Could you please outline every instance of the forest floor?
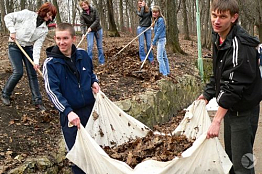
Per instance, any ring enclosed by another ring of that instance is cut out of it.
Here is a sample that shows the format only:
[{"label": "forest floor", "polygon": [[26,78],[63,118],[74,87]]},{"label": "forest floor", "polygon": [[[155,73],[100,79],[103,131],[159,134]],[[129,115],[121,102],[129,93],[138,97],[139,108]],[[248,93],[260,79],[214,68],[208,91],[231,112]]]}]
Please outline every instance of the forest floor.
[{"label": "forest floor", "polygon": [[[39,156],[47,156],[58,148],[58,141],[61,137],[61,133],[58,113],[49,100],[45,92],[43,78],[39,76],[40,91],[43,97],[44,106],[48,109],[44,112],[40,112],[31,104],[31,95],[26,74],[25,72],[23,77],[17,85],[11,98],[11,106],[5,106],[0,101],[0,173],[6,173],[11,169],[16,167],[24,162],[28,158]],[[93,62],[94,66],[94,70],[100,81],[101,90],[107,95],[110,100],[115,101],[122,100],[143,92],[150,88],[157,89],[156,81],[164,77],[159,74],[158,69],[158,63],[155,56],[154,59],[156,64],[152,65],[147,61],[143,68],[144,72],[140,73],[135,72],[140,69],[141,63],[138,54],[138,44],[137,40],[125,49],[122,53],[115,57],[113,56],[134,38],[133,36],[121,33],[121,37],[104,37],[103,45],[106,61],[105,65],[98,67],[97,55],[97,51],[94,46],[94,57]],[[170,65],[171,74],[166,78],[176,83],[176,77],[186,74],[194,75],[197,56],[197,45],[195,37],[191,41],[180,39],[181,48],[186,52],[186,55],[167,52]],[[8,58],[7,52],[8,48],[8,35],[0,34],[0,90],[2,90],[6,82],[12,71]],[[53,36],[53,32],[50,32],[43,45],[40,62],[42,64],[46,57],[45,50],[49,46],[54,45]],[[207,50],[203,50],[203,55],[207,55],[211,52]],[[79,47],[86,48],[86,41]],[[80,40],[80,36],[78,36],[78,41]],[[154,55],[156,54],[156,50],[154,50]]]}]

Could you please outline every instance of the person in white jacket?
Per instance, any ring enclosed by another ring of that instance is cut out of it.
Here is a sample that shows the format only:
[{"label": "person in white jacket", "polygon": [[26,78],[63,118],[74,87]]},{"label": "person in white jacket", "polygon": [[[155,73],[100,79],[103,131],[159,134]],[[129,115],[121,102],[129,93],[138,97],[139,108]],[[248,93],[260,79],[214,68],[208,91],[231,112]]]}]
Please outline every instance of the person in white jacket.
[{"label": "person in white jacket", "polygon": [[[41,93],[40,93],[36,70],[39,68],[40,51],[44,40],[48,32],[48,23],[52,21],[55,17],[57,12],[56,6],[48,2],[42,5],[37,12],[30,11],[26,9],[21,11],[9,13],[4,18],[6,26],[10,32],[10,35],[8,45],[8,54],[10,62],[12,66],[13,72],[7,81],[2,91],[1,99],[4,105],[10,105],[10,97],[15,87],[23,75],[23,61],[26,68],[29,82],[29,85],[31,90],[33,103],[35,107],[41,110],[45,110],[45,107],[43,106]],[[33,66],[16,44],[15,40],[19,43],[32,60],[35,65]]]}]

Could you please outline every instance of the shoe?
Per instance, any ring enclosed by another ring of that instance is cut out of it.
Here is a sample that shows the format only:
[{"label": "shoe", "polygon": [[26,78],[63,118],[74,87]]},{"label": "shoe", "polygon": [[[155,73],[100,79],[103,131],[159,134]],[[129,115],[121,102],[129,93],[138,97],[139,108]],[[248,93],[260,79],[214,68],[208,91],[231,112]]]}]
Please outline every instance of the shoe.
[{"label": "shoe", "polygon": [[36,109],[39,109],[41,111],[45,111],[46,109],[42,104],[39,104],[35,105]]},{"label": "shoe", "polygon": [[5,98],[2,96],[1,95],[1,99],[4,105],[9,106],[10,104],[10,99],[9,98]]}]

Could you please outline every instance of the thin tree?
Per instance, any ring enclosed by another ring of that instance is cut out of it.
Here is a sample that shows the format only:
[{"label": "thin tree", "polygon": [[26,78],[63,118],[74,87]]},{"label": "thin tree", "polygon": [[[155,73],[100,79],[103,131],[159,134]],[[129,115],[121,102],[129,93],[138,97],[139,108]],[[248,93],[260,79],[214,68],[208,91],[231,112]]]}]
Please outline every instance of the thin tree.
[{"label": "thin tree", "polygon": [[20,3],[21,10],[25,9],[25,6],[26,0],[21,0]]},{"label": "thin tree", "polygon": [[4,3],[4,0],[0,0],[0,4],[1,16],[1,23],[2,29],[5,34],[7,33],[7,29],[5,25],[4,18],[5,14],[6,16],[6,11]]},{"label": "thin tree", "polygon": [[186,0],[182,0],[182,7],[183,11],[182,9],[183,16],[183,20],[184,34],[184,39],[187,40],[191,40],[189,34],[188,22],[187,9],[186,4]]},{"label": "thin tree", "polygon": [[[14,11],[14,4],[13,0],[8,0],[4,1],[6,2],[6,7],[7,13],[15,12]],[[2,1],[4,0],[0,0]]]},{"label": "thin tree", "polygon": [[114,17],[114,13],[112,0],[107,0],[108,15],[109,25],[109,30],[108,32],[109,36],[118,37],[120,37],[120,35],[117,29]]},{"label": "thin tree", "polygon": [[37,5],[37,9],[39,9],[40,8],[42,4],[42,0],[37,0],[36,7]]},{"label": "thin tree", "polygon": [[61,23],[61,18],[58,5],[57,0],[53,0],[53,5],[56,7],[57,11],[56,17],[56,21],[58,24]]},{"label": "thin tree", "polygon": [[124,23],[123,12],[124,14],[123,5],[123,0],[120,0],[119,6],[120,6],[119,10],[120,18],[120,30],[123,31],[124,31]]}]

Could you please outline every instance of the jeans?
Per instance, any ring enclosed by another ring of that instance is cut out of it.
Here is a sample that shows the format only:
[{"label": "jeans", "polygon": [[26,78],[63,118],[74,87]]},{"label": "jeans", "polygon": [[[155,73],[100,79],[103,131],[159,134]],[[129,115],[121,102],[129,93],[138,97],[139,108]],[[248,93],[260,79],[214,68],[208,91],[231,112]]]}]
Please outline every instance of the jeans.
[{"label": "jeans", "polygon": [[259,112],[259,104],[252,109],[245,111],[240,112],[228,111],[224,119],[224,134],[225,150],[233,164],[231,171],[230,169],[230,174],[254,174],[254,168],[252,159],[253,155],[249,156],[251,160],[248,160],[247,156],[253,153],[253,146],[256,132],[258,124]]},{"label": "jeans", "polygon": [[[140,59],[142,62],[145,58],[147,53],[145,53],[144,43],[144,39],[146,42],[147,52],[148,52],[151,46],[151,29],[149,29],[140,36],[139,37],[139,53]],[[137,31],[137,33],[138,35],[148,28],[149,27],[144,27],[138,26]],[[151,50],[148,56],[148,59],[151,63],[153,60],[153,53]]]},{"label": "jeans", "polygon": [[165,76],[166,76],[170,73],[169,64],[166,51],[165,48],[166,42],[166,38],[162,38],[158,40],[157,45],[157,59],[159,63],[159,69],[160,73],[161,73]]},{"label": "jeans", "polygon": [[98,52],[98,58],[99,64],[104,64],[105,62],[105,60],[103,50],[102,42],[103,36],[103,32],[102,28],[96,32],[89,32],[87,35],[87,44],[88,42],[87,52],[90,58],[92,59],[93,55],[92,50],[93,52],[94,38],[95,37],[96,39],[97,46]]},{"label": "jeans", "polygon": [[[37,105],[38,104],[42,104],[42,98],[40,93],[38,81],[36,72],[32,65],[19,48],[15,45],[9,45],[8,48],[8,56],[12,66],[13,72],[12,74],[7,81],[2,91],[2,94],[4,98],[8,98],[9,99],[15,87],[23,75],[23,62],[24,62],[27,72],[30,87],[32,95],[33,104]],[[23,48],[30,58],[33,60],[32,58],[33,50],[32,46],[25,46],[27,47],[23,47]]]}]

